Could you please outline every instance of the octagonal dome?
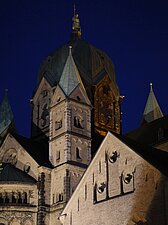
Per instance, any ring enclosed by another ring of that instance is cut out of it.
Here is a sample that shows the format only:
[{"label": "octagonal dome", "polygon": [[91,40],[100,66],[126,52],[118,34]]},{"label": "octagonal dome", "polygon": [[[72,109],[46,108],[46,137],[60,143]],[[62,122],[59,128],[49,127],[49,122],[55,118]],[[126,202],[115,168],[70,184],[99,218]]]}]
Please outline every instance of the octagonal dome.
[{"label": "octagonal dome", "polygon": [[72,54],[76,65],[78,69],[85,87],[87,92],[91,92],[90,87],[97,84],[104,76],[107,72],[112,81],[115,85],[118,90],[118,88],[116,83],[114,67],[112,62],[108,56],[104,52],[100,50],[88,43],[79,38],[75,38],[77,39],[73,39],[66,44],[56,50],[47,57],[42,64],[40,70],[38,77],[38,85],[41,80],[44,76],[52,87],[58,85],[69,51],[69,46],[72,45]]}]

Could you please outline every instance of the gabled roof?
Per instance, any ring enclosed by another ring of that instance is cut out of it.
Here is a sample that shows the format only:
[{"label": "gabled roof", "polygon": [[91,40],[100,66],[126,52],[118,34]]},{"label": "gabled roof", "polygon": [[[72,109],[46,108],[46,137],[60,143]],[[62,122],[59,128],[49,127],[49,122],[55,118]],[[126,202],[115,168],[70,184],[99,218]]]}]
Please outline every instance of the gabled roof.
[{"label": "gabled roof", "polygon": [[168,160],[168,152],[163,151],[155,148],[151,147],[150,146],[139,143],[136,141],[129,138],[128,137],[119,135],[120,134],[113,133],[113,135],[117,137],[119,139],[129,147],[140,156],[156,168],[163,174],[168,177],[168,166],[167,168]]},{"label": "gabled roof", "polygon": [[[167,138],[168,140],[168,116],[163,116],[165,117],[162,117],[149,123],[146,123],[142,126],[126,134],[127,137],[136,141],[142,144],[151,145],[155,145],[161,142],[164,142]],[[159,135],[160,131],[162,132],[162,136]]]},{"label": "gabled roof", "polygon": [[163,117],[163,114],[158,103],[152,88],[152,82],[150,85],[150,91],[147,101],[144,111],[143,116],[143,122],[145,122],[150,123],[150,122],[162,117]]},{"label": "gabled roof", "polygon": [[2,102],[0,106],[0,136],[13,122],[13,113],[11,109],[11,107],[8,100],[7,92],[5,92],[5,95]]},{"label": "gabled roof", "polygon": [[[132,150],[132,154],[134,152],[157,169],[164,175],[168,177],[168,169],[167,165],[168,159],[168,153],[159,150],[154,148],[145,146],[138,143],[126,137],[119,134],[117,134],[113,132],[108,132],[97,152],[84,174],[79,183],[73,194],[65,207],[60,217],[61,221],[64,219],[64,215],[69,211],[65,211],[71,206],[71,203],[75,197],[76,195],[78,199],[77,195],[80,191],[83,184],[83,187],[87,182],[87,177],[90,177],[93,172],[92,168],[93,168],[96,161],[98,162],[100,158],[98,157],[102,157],[102,152],[104,153],[103,154],[110,149],[112,143],[114,143],[113,147],[115,150],[115,145],[120,143],[118,142],[122,143],[121,148],[121,152],[123,149],[127,151]],[[109,149],[105,144],[106,142],[109,147]],[[125,148],[122,147],[122,145],[125,146]],[[132,165],[136,166],[136,163]],[[122,170],[123,172],[123,168],[122,166]],[[126,147],[127,145],[129,148]],[[105,147],[103,147],[104,144]],[[101,180],[101,175],[100,178]],[[111,139],[111,143],[110,142]]]},{"label": "gabled roof", "polygon": [[72,56],[71,49],[73,47],[69,46],[69,54],[66,61],[60,80],[59,85],[62,89],[66,95],[67,96],[69,96],[76,87],[80,84],[82,84],[82,81],[80,77],[79,72],[76,66]]},{"label": "gabled roof", "polygon": [[32,177],[26,173],[22,171],[14,166],[10,164],[6,164],[4,162],[0,168],[0,182],[9,182],[26,183],[36,183],[36,180]]},{"label": "gabled roof", "polygon": [[52,167],[52,166],[49,160],[49,147],[48,142],[44,140],[36,141],[33,140],[29,138],[24,137],[15,133],[11,135],[19,142],[19,143],[33,158],[39,165],[48,167]]},{"label": "gabled roof", "polygon": [[[129,147],[140,156],[156,168],[163,174],[168,177],[168,166],[167,168],[168,162],[168,152],[163,151],[153,147],[146,145],[148,144],[141,143],[134,139],[134,140],[128,136],[124,136],[113,132],[108,132],[108,134],[112,134],[113,135]],[[168,116],[165,118],[168,123]],[[165,123],[165,120],[162,122]],[[162,119],[161,117],[160,120]],[[104,140],[102,142],[105,140],[105,137]],[[148,138],[147,136],[146,138]],[[154,121],[153,122],[154,124]]]}]

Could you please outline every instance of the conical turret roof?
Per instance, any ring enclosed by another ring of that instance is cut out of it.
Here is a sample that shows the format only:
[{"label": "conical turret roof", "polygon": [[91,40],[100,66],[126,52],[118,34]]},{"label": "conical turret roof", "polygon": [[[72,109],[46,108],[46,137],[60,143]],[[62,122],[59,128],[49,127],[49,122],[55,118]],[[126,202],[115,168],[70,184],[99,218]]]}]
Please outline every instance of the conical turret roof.
[{"label": "conical turret roof", "polygon": [[163,114],[161,110],[157,100],[153,91],[152,84],[151,82],[150,87],[150,91],[147,101],[144,111],[143,116],[143,122],[145,122],[149,123],[153,121],[162,117],[163,117]]},{"label": "conical turret roof", "polygon": [[5,91],[5,95],[2,102],[0,106],[0,136],[13,122],[13,113],[11,109],[11,107],[8,100],[7,91]]},{"label": "conical turret roof", "polygon": [[69,46],[69,54],[66,61],[62,74],[60,80],[59,85],[62,89],[66,95],[67,96],[69,96],[72,92],[79,84],[83,85],[80,77],[79,72],[77,68],[73,59],[73,57],[71,51],[72,46]]}]

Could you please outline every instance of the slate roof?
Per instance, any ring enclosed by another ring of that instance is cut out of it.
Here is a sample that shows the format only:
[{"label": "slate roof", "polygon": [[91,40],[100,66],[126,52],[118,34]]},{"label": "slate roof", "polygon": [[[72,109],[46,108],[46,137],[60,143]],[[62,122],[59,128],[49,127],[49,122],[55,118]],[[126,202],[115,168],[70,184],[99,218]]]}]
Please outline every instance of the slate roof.
[{"label": "slate roof", "polygon": [[131,139],[126,136],[124,136],[117,134],[113,133],[113,134],[129,147],[140,156],[147,161],[156,168],[163,174],[168,177],[168,152],[163,151],[155,148],[153,147],[148,146],[137,142],[137,141]]},{"label": "slate roof", "polygon": [[107,71],[112,81],[116,84],[116,89],[120,92],[116,83],[115,73],[113,64],[109,57],[102,51],[93,46],[87,42],[81,39],[75,38],[77,39],[71,39],[68,43],[57,49],[52,53],[48,56],[41,66],[38,77],[38,85],[44,76],[51,86],[55,86],[59,83],[69,52],[69,46],[72,46],[72,55],[75,63],[78,69],[83,83],[88,95],[91,101],[91,86],[97,84],[98,81],[103,78]]},{"label": "slate roof", "polygon": [[0,182],[8,182],[25,183],[36,183],[36,180],[32,177],[26,173],[22,171],[14,166],[10,164],[7,164],[3,163],[1,167],[0,165]]},{"label": "slate roof", "polygon": [[[147,161],[161,172],[166,176],[168,177],[168,152],[154,148],[152,145],[158,143],[158,130],[161,128],[164,130],[164,137],[160,140],[159,141],[164,142],[168,137],[168,116],[164,116],[166,117],[161,118],[150,123],[145,124],[141,127],[125,135],[115,134],[117,133],[111,132],[111,133],[124,143],[140,156]],[[93,157],[100,145],[104,138],[98,134],[94,134],[94,138],[92,140],[92,157]]]},{"label": "slate roof", "polygon": [[71,49],[73,47],[69,46],[69,54],[64,67],[59,83],[59,85],[62,89],[66,95],[67,96],[69,96],[72,92],[81,82],[82,85],[82,82],[80,78],[79,72],[76,66],[72,56]]},{"label": "slate roof", "polygon": [[144,111],[143,116],[143,121],[149,123],[159,118],[163,117],[163,113],[162,112],[155,96],[154,91],[153,93],[152,82],[150,85],[150,91],[147,101]]},{"label": "slate roof", "polygon": [[22,136],[15,133],[12,134],[12,135],[20,144],[33,158],[39,165],[48,167],[52,167],[52,166],[49,160],[49,146],[48,142],[44,140],[40,140],[39,142],[33,140]]},{"label": "slate roof", "polygon": [[[135,140],[140,143],[148,145],[153,145],[157,144],[161,142],[164,142],[168,137],[168,115],[153,121],[152,122],[143,124],[142,126],[126,134],[127,137],[131,139]],[[159,138],[159,132],[162,131],[163,136],[160,136]]]}]

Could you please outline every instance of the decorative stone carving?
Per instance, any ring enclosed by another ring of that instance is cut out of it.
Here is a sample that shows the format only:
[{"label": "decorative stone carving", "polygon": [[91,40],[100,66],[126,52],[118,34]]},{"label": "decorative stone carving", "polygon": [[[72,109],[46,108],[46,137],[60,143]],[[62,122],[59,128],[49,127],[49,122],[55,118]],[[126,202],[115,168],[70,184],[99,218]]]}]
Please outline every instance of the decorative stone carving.
[{"label": "decorative stone carving", "polygon": [[24,171],[27,173],[29,173],[31,167],[30,163],[27,162],[24,166]]},{"label": "decorative stone carving", "polygon": [[33,223],[33,218],[32,213],[28,212],[22,212],[6,211],[2,211],[0,217],[0,224],[7,225],[9,224],[14,225],[21,225],[19,224],[28,225],[32,225]]},{"label": "decorative stone carving", "polygon": [[112,152],[109,156],[109,159],[110,163],[114,163],[118,160],[116,159],[120,157],[120,153],[117,152],[117,151]]},{"label": "decorative stone carving", "polygon": [[128,173],[124,175],[123,176],[123,181],[127,184],[129,184],[131,181],[133,177],[133,175],[129,173]]},{"label": "decorative stone carving", "polygon": [[3,159],[2,157],[2,162],[7,163],[12,163],[10,164],[15,165],[17,162],[17,151],[14,149],[8,149],[4,154]]},{"label": "decorative stone carving", "polygon": [[99,183],[101,184],[97,186],[97,190],[99,193],[103,193],[106,187],[106,186],[105,182],[101,182],[103,183]]}]

